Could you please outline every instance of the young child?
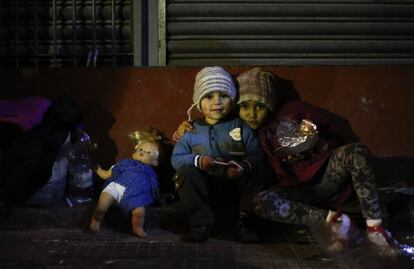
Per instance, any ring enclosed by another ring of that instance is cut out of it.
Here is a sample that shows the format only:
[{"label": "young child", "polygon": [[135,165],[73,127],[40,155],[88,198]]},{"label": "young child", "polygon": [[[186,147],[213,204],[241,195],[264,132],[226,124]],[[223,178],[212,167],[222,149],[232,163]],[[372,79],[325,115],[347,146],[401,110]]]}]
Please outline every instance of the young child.
[{"label": "young child", "polygon": [[156,130],[135,131],[130,137],[136,141],[135,151],[132,155],[132,159],[124,159],[112,166],[109,170],[105,170],[98,166],[96,173],[102,179],[107,180],[102,191],[100,196],[90,224],[90,229],[94,232],[98,232],[100,229],[101,222],[106,212],[112,204],[117,203],[125,214],[131,214],[131,220],[133,233],[141,238],[147,235],[143,229],[145,217],[145,207],[154,202],[158,194],[158,185],[157,176],[152,166],[158,166],[159,153],[161,136],[157,134]]},{"label": "young child", "polygon": [[196,75],[193,100],[205,119],[193,121],[194,132],[187,132],[179,141],[174,148],[172,156],[172,165],[177,171],[174,179],[178,190],[179,198],[177,205],[180,209],[188,213],[190,225],[190,241],[203,242],[208,238],[215,221],[212,206],[219,201],[233,196],[238,202],[239,212],[237,227],[240,240],[245,241],[255,240],[253,233],[244,224],[248,215],[252,212],[252,199],[258,191],[256,187],[259,179],[254,179],[249,176],[251,172],[261,160],[262,156],[258,141],[253,131],[243,122],[232,115],[236,94],[235,86],[229,73],[220,67],[205,67]]}]

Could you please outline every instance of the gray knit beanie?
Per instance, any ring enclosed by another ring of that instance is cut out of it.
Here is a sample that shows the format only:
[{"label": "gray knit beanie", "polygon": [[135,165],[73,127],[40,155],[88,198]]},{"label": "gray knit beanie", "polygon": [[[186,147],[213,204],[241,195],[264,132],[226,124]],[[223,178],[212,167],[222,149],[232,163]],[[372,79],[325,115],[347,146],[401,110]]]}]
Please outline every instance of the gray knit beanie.
[{"label": "gray knit beanie", "polygon": [[194,105],[195,103],[201,112],[200,103],[202,98],[208,94],[217,91],[227,94],[230,98],[234,104],[236,96],[236,89],[232,78],[230,74],[225,70],[222,67],[216,66],[212,67],[206,67],[198,72],[195,79],[193,99]]}]

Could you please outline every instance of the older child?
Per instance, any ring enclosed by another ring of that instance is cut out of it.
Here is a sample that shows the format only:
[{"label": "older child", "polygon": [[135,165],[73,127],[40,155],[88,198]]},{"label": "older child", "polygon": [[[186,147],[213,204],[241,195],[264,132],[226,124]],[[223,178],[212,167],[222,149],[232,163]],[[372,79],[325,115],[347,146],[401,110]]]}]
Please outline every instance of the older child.
[{"label": "older child", "polygon": [[276,184],[270,189],[259,194],[255,200],[255,210],[258,215],[275,221],[294,224],[308,225],[320,221],[326,221],[332,229],[333,237],[327,248],[331,251],[338,251],[343,249],[355,231],[351,219],[341,210],[352,195],[358,199],[363,215],[366,220],[368,240],[388,254],[393,252],[392,247],[398,243],[392,238],[390,233],[381,226],[382,221],[380,205],[372,165],[371,154],[365,145],[358,143],[350,143],[350,130],[345,129],[341,118],[331,112],[297,100],[291,101],[281,105],[276,113],[272,116],[275,94],[274,89],[277,88],[277,79],[267,72],[255,68],[239,75],[237,79],[240,87],[239,109],[239,116],[244,120],[254,129],[259,129],[261,146],[276,175]]},{"label": "older child", "polygon": [[256,183],[249,175],[253,168],[257,166],[261,159],[262,155],[256,136],[246,124],[237,118],[233,117],[232,112],[236,94],[236,90],[230,74],[220,67],[205,67],[198,73],[195,80],[193,101],[205,118],[193,122],[195,132],[187,132],[175,146],[172,156],[172,165],[177,171],[175,178],[179,199],[177,206],[188,213],[190,225],[190,240],[200,242],[204,241],[208,238],[215,221],[214,213],[212,207],[216,203],[224,202],[229,198],[237,198],[239,206],[238,230],[241,241],[249,241],[252,233],[243,223],[252,210],[252,200],[257,191],[255,187]]},{"label": "older child", "polygon": [[145,206],[151,205],[157,197],[158,191],[158,183],[156,174],[153,167],[158,165],[160,145],[158,142],[161,138],[155,129],[134,132],[131,136],[136,142],[135,150],[131,159],[123,159],[108,170],[104,170],[99,165],[96,172],[98,176],[106,181],[105,187],[101,193],[95,210],[94,211],[90,225],[90,230],[97,233],[100,229],[101,222],[106,212],[112,204],[118,204],[125,214],[130,214],[133,233],[139,237],[144,237],[147,235],[143,229],[145,217]]}]

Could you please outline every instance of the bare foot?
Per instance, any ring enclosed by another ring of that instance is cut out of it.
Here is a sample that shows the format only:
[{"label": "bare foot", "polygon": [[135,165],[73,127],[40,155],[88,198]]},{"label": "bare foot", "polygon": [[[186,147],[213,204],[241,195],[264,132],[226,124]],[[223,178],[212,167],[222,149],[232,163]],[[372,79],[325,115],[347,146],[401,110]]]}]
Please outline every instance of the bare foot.
[{"label": "bare foot", "polygon": [[146,237],[147,235],[143,229],[144,228],[138,227],[137,228],[133,228],[133,233],[139,237]]},{"label": "bare foot", "polygon": [[98,233],[100,230],[100,222],[95,221],[97,220],[92,219],[89,228],[90,226],[90,230],[94,233]]}]

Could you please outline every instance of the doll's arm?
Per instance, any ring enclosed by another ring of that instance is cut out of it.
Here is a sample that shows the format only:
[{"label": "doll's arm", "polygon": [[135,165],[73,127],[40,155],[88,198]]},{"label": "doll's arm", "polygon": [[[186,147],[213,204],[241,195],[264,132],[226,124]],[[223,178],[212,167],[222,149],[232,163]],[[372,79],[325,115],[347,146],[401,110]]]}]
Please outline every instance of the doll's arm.
[{"label": "doll's arm", "polygon": [[110,169],[106,170],[102,169],[98,164],[96,171],[96,173],[101,179],[105,180],[110,179],[108,178],[112,177],[112,166]]}]

